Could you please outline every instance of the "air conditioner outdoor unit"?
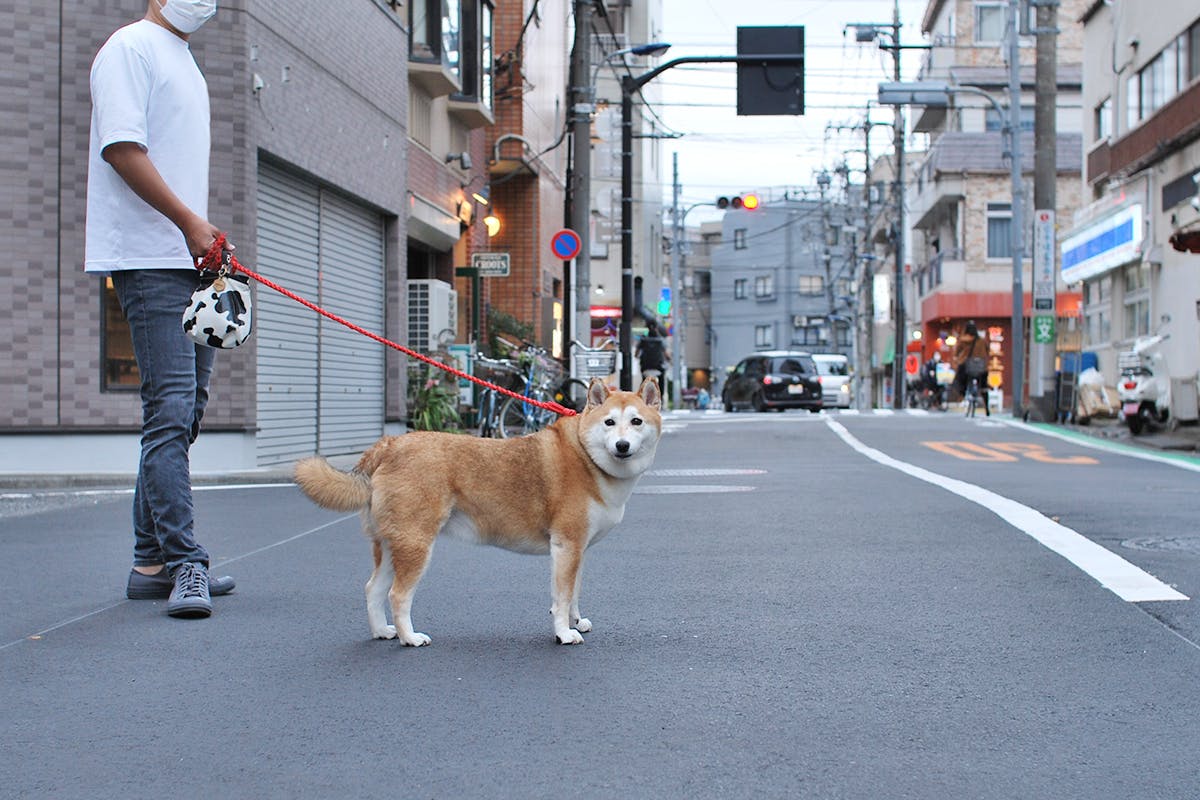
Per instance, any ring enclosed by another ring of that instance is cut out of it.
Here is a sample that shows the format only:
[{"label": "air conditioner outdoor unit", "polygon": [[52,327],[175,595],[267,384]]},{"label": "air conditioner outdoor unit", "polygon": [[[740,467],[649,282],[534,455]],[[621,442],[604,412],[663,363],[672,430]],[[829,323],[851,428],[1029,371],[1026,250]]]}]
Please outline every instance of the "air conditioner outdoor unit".
[{"label": "air conditioner outdoor unit", "polygon": [[453,334],[457,329],[457,293],[448,283],[434,279],[408,280],[408,345],[419,352],[426,353],[439,348],[439,334],[449,330],[448,341],[453,341]]}]

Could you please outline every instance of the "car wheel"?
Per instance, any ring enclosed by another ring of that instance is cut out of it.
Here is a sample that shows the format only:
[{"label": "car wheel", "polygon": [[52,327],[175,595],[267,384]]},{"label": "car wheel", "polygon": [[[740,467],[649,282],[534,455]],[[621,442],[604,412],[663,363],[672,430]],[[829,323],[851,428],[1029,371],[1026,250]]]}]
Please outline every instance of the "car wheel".
[{"label": "car wheel", "polygon": [[819,413],[823,409],[820,407],[810,407],[809,410],[812,413]]},{"label": "car wheel", "polygon": [[764,412],[767,408],[762,392],[759,390],[754,395],[752,401],[753,408],[757,412]]}]

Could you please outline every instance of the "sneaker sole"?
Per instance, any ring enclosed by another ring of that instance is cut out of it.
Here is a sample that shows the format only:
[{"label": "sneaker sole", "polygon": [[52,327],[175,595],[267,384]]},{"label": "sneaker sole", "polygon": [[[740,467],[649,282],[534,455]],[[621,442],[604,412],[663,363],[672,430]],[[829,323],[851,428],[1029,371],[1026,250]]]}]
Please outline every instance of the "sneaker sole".
[{"label": "sneaker sole", "polygon": [[212,612],[211,604],[200,601],[187,604],[181,604],[173,608],[168,608],[168,615],[177,618],[187,618],[191,619],[206,618],[210,616]]},{"label": "sneaker sole", "polygon": [[[162,589],[131,589],[127,588],[126,595],[127,599],[134,600],[143,600],[168,599],[173,588],[172,586],[167,586]],[[215,597],[230,594],[234,589],[236,585],[230,585],[226,588],[217,588],[210,582],[210,596]]]}]

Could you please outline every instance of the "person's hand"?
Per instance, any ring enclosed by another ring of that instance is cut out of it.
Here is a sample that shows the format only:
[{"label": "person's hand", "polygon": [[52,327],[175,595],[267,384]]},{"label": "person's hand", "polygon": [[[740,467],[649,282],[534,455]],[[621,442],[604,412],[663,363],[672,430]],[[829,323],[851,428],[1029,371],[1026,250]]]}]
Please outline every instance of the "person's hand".
[{"label": "person's hand", "polygon": [[[189,252],[194,258],[199,259],[205,256],[221,231],[207,220],[195,214],[193,218],[183,228]],[[236,250],[235,246],[227,241],[225,249],[231,251]]]}]

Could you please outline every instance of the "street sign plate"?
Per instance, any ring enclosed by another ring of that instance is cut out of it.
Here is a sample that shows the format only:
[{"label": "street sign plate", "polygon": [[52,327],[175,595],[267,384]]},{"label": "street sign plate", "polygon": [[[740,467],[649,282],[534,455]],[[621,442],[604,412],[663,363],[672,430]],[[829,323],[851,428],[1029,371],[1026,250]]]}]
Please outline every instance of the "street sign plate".
[{"label": "street sign plate", "polygon": [[489,252],[487,253],[474,253],[471,257],[471,266],[478,270],[479,277],[508,277],[510,273],[510,253]]},{"label": "street sign plate", "polygon": [[1055,332],[1055,317],[1052,315],[1035,315],[1032,320],[1033,336],[1034,342],[1040,344],[1049,344],[1054,342]]},{"label": "street sign plate", "polygon": [[1034,212],[1033,286],[1033,298],[1036,310],[1054,311],[1056,262],[1055,211],[1048,209],[1039,209]]},{"label": "street sign plate", "polygon": [[570,229],[562,229],[553,235],[550,242],[552,253],[558,258],[565,261],[573,259],[579,254],[581,247],[581,240],[578,234]]}]

